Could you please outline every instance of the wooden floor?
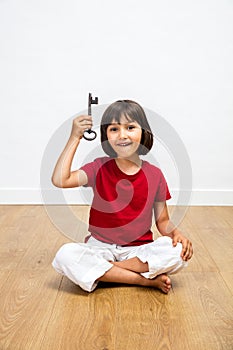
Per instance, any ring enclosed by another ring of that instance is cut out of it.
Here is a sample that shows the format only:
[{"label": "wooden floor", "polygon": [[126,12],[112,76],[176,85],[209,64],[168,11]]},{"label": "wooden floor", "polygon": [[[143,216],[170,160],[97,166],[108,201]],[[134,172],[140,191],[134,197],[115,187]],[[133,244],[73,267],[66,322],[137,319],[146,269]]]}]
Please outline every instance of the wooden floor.
[{"label": "wooden floor", "polygon": [[[193,241],[195,254],[188,267],[172,277],[173,288],[169,295],[165,295],[156,290],[144,288],[101,284],[93,293],[88,294],[68,280],[55,272],[51,266],[51,262],[58,248],[70,240],[60,233],[50,220],[43,206],[0,206],[0,281],[1,285],[0,300],[0,350],[21,350],[62,350],[157,350],[161,349],[184,350],[233,350],[233,207],[190,207],[181,225],[183,232]],[[71,210],[86,219],[88,208],[76,206]],[[62,213],[62,207],[55,208]]]}]

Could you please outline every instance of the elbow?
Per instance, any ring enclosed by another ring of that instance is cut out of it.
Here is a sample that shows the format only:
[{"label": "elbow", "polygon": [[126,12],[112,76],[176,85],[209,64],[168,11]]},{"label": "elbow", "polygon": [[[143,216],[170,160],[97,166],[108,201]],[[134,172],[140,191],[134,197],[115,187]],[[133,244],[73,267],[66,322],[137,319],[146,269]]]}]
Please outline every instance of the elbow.
[{"label": "elbow", "polygon": [[64,187],[61,180],[58,179],[54,176],[52,176],[51,181],[54,186],[58,188],[64,188]]}]

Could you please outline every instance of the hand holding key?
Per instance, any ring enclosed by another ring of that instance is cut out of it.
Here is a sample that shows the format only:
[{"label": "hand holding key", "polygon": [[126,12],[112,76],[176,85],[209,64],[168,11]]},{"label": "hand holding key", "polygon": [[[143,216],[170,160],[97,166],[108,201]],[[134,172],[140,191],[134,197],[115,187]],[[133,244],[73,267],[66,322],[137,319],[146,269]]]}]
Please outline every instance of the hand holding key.
[{"label": "hand holding key", "polygon": [[88,115],[80,115],[73,120],[72,130],[71,132],[71,136],[81,139],[83,136],[84,132],[92,128],[92,116]]}]

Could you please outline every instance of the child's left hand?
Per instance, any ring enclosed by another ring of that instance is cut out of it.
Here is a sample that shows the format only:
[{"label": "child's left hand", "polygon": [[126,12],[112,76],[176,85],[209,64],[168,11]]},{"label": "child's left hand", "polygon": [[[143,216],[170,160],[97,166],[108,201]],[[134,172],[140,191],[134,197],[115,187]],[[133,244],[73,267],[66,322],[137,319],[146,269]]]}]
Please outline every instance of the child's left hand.
[{"label": "child's left hand", "polygon": [[192,243],[184,236],[180,233],[174,233],[174,234],[172,239],[174,248],[177,244],[177,243],[181,243],[182,244],[182,248],[181,257],[184,261],[188,261],[192,257],[193,253]]}]

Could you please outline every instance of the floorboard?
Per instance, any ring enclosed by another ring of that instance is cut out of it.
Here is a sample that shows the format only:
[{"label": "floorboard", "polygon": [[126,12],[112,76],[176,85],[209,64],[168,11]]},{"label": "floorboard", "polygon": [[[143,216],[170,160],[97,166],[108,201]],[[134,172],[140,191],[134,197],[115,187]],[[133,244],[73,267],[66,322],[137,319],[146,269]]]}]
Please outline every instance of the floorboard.
[{"label": "floorboard", "polygon": [[[86,293],[66,278],[56,273],[51,266],[51,262],[58,248],[72,239],[62,234],[49,218],[48,213],[43,206],[0,206],[0,281],[1,285],[0,296],[0,350],[93,350],[158,350],[162,349],[183,350],[233,350],[233,211],[233,207],[190,207],[180,225],[183,232],[192,240],[194,247],[194,256],[187,268],[172,277],[172,290],[167,296],[156,290],[140,287],[101,283],[93,293]],[[89,208],[85,206],[70,206],[71,211],[83,222],[87,221]],[[62,213],[62,206],[51,209],[60,219],[61,225],[65,225],[65,217]],[[85,224],[77,227],[76,241],[83,238]],[[66,224],[71,233],[74,229],[73,224]]]}]

